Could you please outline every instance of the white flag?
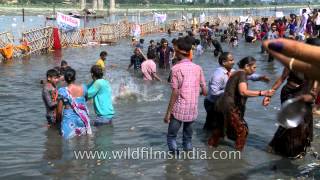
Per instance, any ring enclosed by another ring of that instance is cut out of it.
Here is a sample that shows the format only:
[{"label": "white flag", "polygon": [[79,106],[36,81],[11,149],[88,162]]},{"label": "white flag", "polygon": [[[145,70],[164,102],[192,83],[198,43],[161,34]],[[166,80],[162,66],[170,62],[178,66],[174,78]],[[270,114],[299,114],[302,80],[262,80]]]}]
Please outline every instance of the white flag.
[{"label": "white flag", "polygon": [[66,15],[62,13],[57,12],[57,23],[59,28],[67,31],[76,29],[80,27],[80,19],[72,17],[68,15]]}]

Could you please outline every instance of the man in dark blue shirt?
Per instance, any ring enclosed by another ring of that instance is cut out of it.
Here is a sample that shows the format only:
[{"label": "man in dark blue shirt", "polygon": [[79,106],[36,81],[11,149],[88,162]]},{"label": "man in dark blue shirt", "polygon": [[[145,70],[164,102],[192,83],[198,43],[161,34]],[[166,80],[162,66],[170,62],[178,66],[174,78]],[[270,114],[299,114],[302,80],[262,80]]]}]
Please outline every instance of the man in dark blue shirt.
[{"label": "man in dark blue shirt", "polygon": [[135,54],[131,56],[130,65],[129,63],[128,69],[129,69],[133,66],[134,66],[134,70],[139,70],[141,69],[141,65],[144,59],[141,53],[141,50],[139,48],[135,48],[134,53]]}]

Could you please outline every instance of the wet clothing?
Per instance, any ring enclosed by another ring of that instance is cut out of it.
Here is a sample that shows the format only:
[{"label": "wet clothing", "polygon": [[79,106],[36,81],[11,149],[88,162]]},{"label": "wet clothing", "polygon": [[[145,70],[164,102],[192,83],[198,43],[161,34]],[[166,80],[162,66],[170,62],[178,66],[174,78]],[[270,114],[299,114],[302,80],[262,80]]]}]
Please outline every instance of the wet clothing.
[{"label": "wet clothing", "polygon": [[58,92],[56,88],[50,83],[47,82],[44,86],[42,92],[42,98],[44,102],[46,109],[46,117],[48,125],[52,125],[56,123],[56,114],[57,102]]},{"label": "wet clothing", "polygon": [[58,99],[62,101],[64,106],[61,125],[61,131],[62,135],[65,139],[69,139],[74,137],[88,134],[92,134],[90,123],[90,120],[88,116],[88,109],[86,104],[86,100],[85,96],[87,95],[87,90],[85,85],[83,85],[83,95],[79,97],[73,98],[69,92],[67,87],[63,87],[59,89],[58,94]]},{"label": "wet clothing", "polygon": [[245,38],[246,42],[247,42],[251,43],[255,38],[254,32],[252,27],[249,27],[247,33],[245,34]]},{"label": "wet clothing", "polygon": [[[278,128],[273,138],[269,144],[275,152],[284,156],[291,157],[295,157],[299,155],[303,155],[306,151],[306,149],[310,144],[313,139],[313,124],[312,103],[306,103],[306,107],[307,111],[304,117],[304,120],[298,127],[290,129],[286,129],[280,126]],[[299,73],[290,72],[286,82],[292,82],[298,85],[294,88],[288,85],[288,83],[282,88],[281,93],[281,103],[283,103],[287,100],[298,96],[304,94],[308,94],[310,91],[312,83],[306,79]]]},{"label": "wet clothing", "polygon": [[141,69],[141,65],[144,60],[144,58],[140,55],[132,55],[131,58],[130,62],[132,62],[130,63],[134,66],[134,70],[139,70]]},{"label": "wet clothing", "polygon": [[168,147],[170,151],[177,151],[178,149],[176,138],[181,125],[183,125],[183,143],[182,143],[184,151],[185,150],[192,150],[192,141],[191,143],[192,138],[193,130],[192,126],[193,122],[183,122],[178,120],[173,117],[171,117],[170,122],[168,128],[167,141]]},{"label": "wet clothing", "polygon": [[[93,103],[95,112],[98,118],[95,120],[99,120],[99,123],[103,123],[102,121],[104,120],[108,122],[112,119],[115,113],[114,110],[112,102],[112,92],[111,87],[108,81],[104,79],[98,79],[91,83],[88,87],[88,97],[89,99],[93,98]],[[97,121],[93,122],[96,123],[96,122]]]},{"label": "wet clothing", "polygon": [[144,48],[143,43],[140,43],[140,42],[134,47],[139,48],[142,50],[143,50],[143,46]]},{"label": "wet clothing", "polygon": [[223,53],[223,50],[221,45],[217,40],[213,40],[212,43],[212,44],[215,48],[215,52],[216,51],[220,53]]},{"label": "wet clothing", "polygon": [[100,59],[96,62],[96,65],[100,66],[104,71],[105,68],[105,64],[104,60]]},{"label": "wet clothing", "polygon": [[165,68],[170,69],[170,53],[173,53],[174,51],[172,47],[168,46],[164,49],[161,47],[158,48],[157,51],[160,55],[159,58],[159,68]]},{"label": "wet clothing", "polygon": [[157,56],[157,47],[155,46],[151,46],[151,44],[148,48],[147,54],[153,54],[156,58]]},{"label": "wet clothing", "polygon": [[150,59],[146,60],[142,63],[141,68],[143,75],[143,79],[146,80],[152,80],[154,79],[153,74],[156,73],[156,65],[154,61]]},{"label": "wet clothing", "polygon": [[208,139],[208,144],[212,146],[217,146],[220,138],[226,134],[229,139],[235,140],[235,148],[238,150],[242,150],[244,147],[248,133],[248,129],[246,121],[244,120],[245,108],[247,97],[241,95],[239,91],[239,84],[245,82],[243,83],[247,83],[247,78],[245,72],[241,71],[236,71],[230,78],[226,86],[224,94],[218,98],[216,102],[217,104],[214,108],[216,116],[213,116],[214,119],[213,124],[214,128],[212,132],[212,136]]},{"label": "wet clothing", "polygon": [[227,38],[228,38],[227,34],[223,34],[220,39],[220,42],[223,42],[221,43],[226,42]]},{"label": "wet clothing", "polygon": [[[208,86],[208,96],[205,98],[207,99],[211,102],[214,102],[217,98],[218,96],[222,95],[225,90],[226,85],[232,73],[235,72],[235,69],[231,69],[230,72],[225,68],[221,66],[221,67],[216,68],[212,75],[211,75]],[[255,73],[247,77],[247,80],[255,81],[259,81],[259,80],[262,76],[258,74]]]}]

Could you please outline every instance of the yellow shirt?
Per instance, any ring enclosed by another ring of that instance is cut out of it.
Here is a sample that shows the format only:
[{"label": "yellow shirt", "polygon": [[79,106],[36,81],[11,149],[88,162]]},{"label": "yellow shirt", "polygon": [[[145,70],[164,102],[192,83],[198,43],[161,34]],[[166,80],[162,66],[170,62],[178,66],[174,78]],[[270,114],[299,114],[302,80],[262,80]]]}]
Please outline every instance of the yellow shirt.
[{"label": "yellow shirt", "polygon": [[100,66],[102,69],[105,69],[105,62],[101,59],[99,59],[96,63],[96,65]]}]

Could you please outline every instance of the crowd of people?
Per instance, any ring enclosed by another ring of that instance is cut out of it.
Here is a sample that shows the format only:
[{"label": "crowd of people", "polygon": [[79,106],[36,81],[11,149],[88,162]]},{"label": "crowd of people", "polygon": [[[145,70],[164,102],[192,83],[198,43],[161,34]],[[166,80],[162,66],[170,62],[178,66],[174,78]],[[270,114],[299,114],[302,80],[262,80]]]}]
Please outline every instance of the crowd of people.
[{"label": "crowd of people", "polygon": [[[298,98],[305,103],[307,109],[303,122],[294,128],[290,129],[279,127],[269,145],[269,150],[287,157],[302,157],[313,140],[313,123],[312,108],[318,98],[318,83],[320,71],[319,58],[320,41],[318,32],[308,30],[308,25],[311,21],[315,31],[320,27],[317,10],[311,15],[306,15],[304,9],[300,24],[298,24],[296,15],[291,15],[288,23],[285,18],[277,19],[269,25],[268,19],[263,18],[261,24],[257,21],[250,23],[232,23],[223,31],[219,30],[219,25],[211,25],[207,22],[197,30],[194,26],[187,34],[173,39],[171,47],[164,37],[158,44],[152,39],[144,56],[144,39],[132,39],[133,54],[129,60],[128,71],[133,66],[134,71],[141,72],[145,81],[154,80],[163,81],[157,73],[157,67],[170,71],[168,80],[172,90],[164,120],[168,124],[167,143],[169,151],[173,153],[178,153],[177,136],[179,129],[183,126],[182,146],[184,151],[189,151],[193,148],[192,144],[193,124],[197,120],[198,113],[199,95],[205,96],[204,107],[207,113],[206,119],[203,130],[211,135],[208,140],[208,146],[218,146],[222,138],[227,137],[235,142],[235,149],[240,151],[244,150],[249,131],[248,125],[245,119],[246,102],[248,98],[262,96],[264,97],[262,104],[268,107],[273,96],[283,83],[284,85],[281,91],[281,103],[293,98]],[[87,85],[75,84],[76,72],[64,60],[60,66],[47,71],[47,79],[44,83],[43,90],[43,98],[47,111],[46,117],[49,127],[57,126],[64,138],[69,139],[78,135],[92,134],[91,125],[97,126],[111,124],[115,113],[112,103],[112,94],[109,81],[103,78],[106,58],[109,53],[102,51],[96,64],[91,67],[92,82]],[[262,45],[262,51],[270,53],[269,60],[277,59],[285,66],[282,74],[269,89],[261,90],[251,90],[247,82],[248,80],[269,82],[270,80],[267,76],[256,73],[257,64],[255,57],[247,56],[237,62],[238,70],[234,69],[235,61],[232,52],[224,52],[220,43],[228,43],[232,46],[236,47],[240,41],[238,36],[242,33],[245,41],[250,43],[259,40],[265,40]],[[213,54],[218,57],[219,66],[211,74],[207,83],[201,66],[193,62],[194,56],[201,56],[206,49],[213,49]],[[86,101],[92,98],[96,117],[92,123],[89,118]],[[305,37],[309,38],[304,42]]]}]

